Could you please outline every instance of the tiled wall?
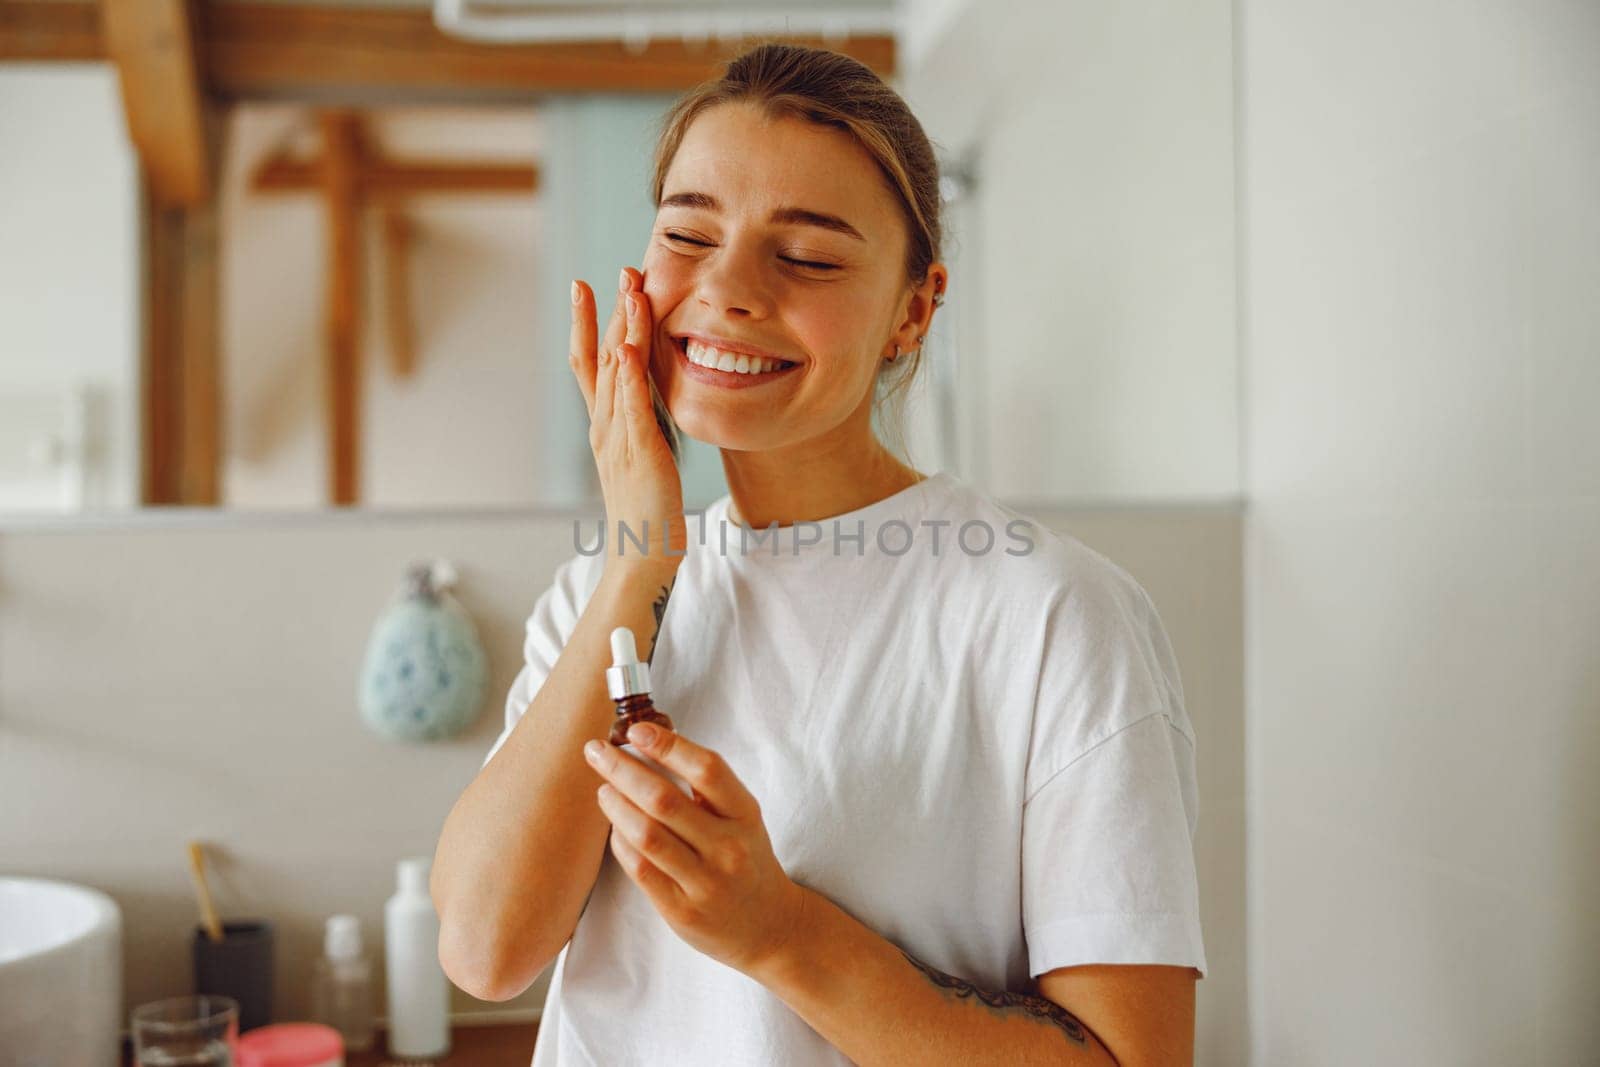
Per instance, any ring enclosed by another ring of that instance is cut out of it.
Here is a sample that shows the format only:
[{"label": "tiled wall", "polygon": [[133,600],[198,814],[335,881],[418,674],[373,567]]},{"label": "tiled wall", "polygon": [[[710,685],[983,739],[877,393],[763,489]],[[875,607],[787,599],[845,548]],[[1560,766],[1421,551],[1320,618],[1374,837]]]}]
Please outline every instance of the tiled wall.
[{"label": "tiled wall", "polygon": [[[361,916],[369,945],[381,949],[381,912],[400,856],[431,855],[445,814],[476,771],[500,727],[502,698],[518,665],[523,619],[557,563],[571,553],[571,516],[372,517],[358,514],[248,519],[193,514],[0,532],[0,812],[0,872],[64,878],[107,891],[124,909],[126,1000],[135,1004],[188,989],[188,935],[196,916],[184,844],[195,837],[222,847],[217,904],[228,916],[265,915],[279,924],[278,1017],[307,1017],[307,979],[326,915],[347,910]],[[1030,513],[1086,541],[1130,570],[1151,594],[1174,641],[1199,742],[1201,810],[1198,848],[1210,975],[1200,985],[1202,1047],[1220,1050],[1209,1062],[1235,1062],[1243,1037],[1243,904],[1241,518],[1236,508]],[[388,742],[363,728],[355,704],[356,680],[368,632],[408,562],[438,555],[454,560],[489,650],[493,679],[483,718],[461,739],[421,747]],[[456,992],[456,1012],[538,1009],[547,976],[514,1002],[490,1006]]]}]

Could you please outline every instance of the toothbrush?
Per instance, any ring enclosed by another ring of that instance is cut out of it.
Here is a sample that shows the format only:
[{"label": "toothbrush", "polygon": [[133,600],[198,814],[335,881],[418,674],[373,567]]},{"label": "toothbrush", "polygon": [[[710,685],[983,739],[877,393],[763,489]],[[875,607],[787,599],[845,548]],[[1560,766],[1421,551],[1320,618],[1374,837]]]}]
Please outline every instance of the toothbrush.
[{"label": "toothbrush", "polygon": [[225,937],[213,904],[204,871],[204,857],[201,842],[192,841],[187,844],[192,877],[198,893],[204,925],[209,939],[213,942],[221,942]]}]

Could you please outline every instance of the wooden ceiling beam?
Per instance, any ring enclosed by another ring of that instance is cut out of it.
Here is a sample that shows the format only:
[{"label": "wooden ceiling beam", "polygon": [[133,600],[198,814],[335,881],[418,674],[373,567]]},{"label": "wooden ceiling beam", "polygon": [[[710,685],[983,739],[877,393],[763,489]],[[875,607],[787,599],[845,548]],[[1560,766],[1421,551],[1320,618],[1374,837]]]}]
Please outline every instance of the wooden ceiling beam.
[{"label": "wooden ceiling beam", "polygon": [[359,115],[334,112],[322,116],[324,143],[323,165],[320,169],[327,213],[326,278],[329,298],[326,310],[325,401],[329,433],[327,459],[330,502],[337,506],[354,506],[361,501],[361,324],[360,197],[358,177],[366,149]]},{"label": "wooden ceiling beam", "polygon": [[138,152],[155,200],[167,206],[198,206],[209,202],[214,184],[212,173],[213,148],[208,143],[207,104],[200,81],[191,0],[116,0],[101,7],[103,33],[107,54],[117,66],[130,138]]},{"label": "wooden ceiling beam", "polygon": [[412,377],[416,364],[415,347],[411,325],[410,251],[414,237],[413,227],[400,207],[391,204],[383,210],[384,274],[385,304],[391,368],[398,378]]},{"label": "wooden ceiling beam", "polygon": [[96,61],[105,59],[98,4],[52,0],[4,0],[0,5],[0,60],[37,61]]},{"label": "wooden ceiling beam", "polygon": [[[515,164],[467,164],[439,161],[416,161],[374,160],[365,165],[357,180],[363,195],[389,195],[408,196],[433,193],[495,193],[518,192],[532,194],[537,191],[538,175],[535,166]],[[322,168],[318,162],[276,159],[265,163],[252,178],[251,188],[259,192],[286,192],[319,189],[323,185]]]},{"label": "wooden ceiling beam", "polygon": [[[751,42],[711,40],[698,49],[675,39],[657,39],[636,55],[619,43],[483,44],[451,38],[435,28],[430,11],[212,1],[199,7],[196,44],[203,79],[212,93],[226,100],[295,99],[323,102],[395,102],[444,100],[523,99],[556,92],[678,92],[716,75],[723,64]],[[5,0],[0,3],[0,59],[98,59],[108,53],[98,31],[99,4],[77,0]],[[793,38],[796,43],[831,47],[858,58],[886,78],[894,72],[895,48],[892,37],[880,36],[828,42],[813,38]],[[105,7],[140,9],[148,0],[116,0]]]},{"label": "wooden ceiling beam", "polygon": [[[739,42],[711,42],[697,50],[678,40],[656,39],[637,55],[618,43],[483,44],[451,38],[438,30],[427,10],[385,10],[240,3],[210,4],[204,12],[208,77],[218,94],[236,98],[293,95],[360,88],[410,92],[463,92],[522,95],[550,92],[623,92],[683,90],[717,74],[724,62],[745,47]],[[883,73],[894,64],[891,37],[851,39],[838,47]]]},{"label": "wooden ceiling beam", "polygon": [[208,506],[221,503],[222,391],[219,340],[218,220],[215,204],[185,209],[167,207],[155,201],[148,185],[143,191],[141,261],[143,337],[141,347],[141,503],[148,505]]}]

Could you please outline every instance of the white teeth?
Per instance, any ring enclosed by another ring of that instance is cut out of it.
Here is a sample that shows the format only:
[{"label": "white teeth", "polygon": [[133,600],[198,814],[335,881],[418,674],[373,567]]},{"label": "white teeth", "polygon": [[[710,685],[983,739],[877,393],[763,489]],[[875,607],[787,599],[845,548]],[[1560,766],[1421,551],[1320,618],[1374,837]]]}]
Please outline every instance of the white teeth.
[{"label": "white teeth", "polygon": [[690,361],[700,365],[728,372],[746,374],[759,374],[778,369],[781,365],[779,361],[766,358],[724,352],[695,341],[685,341],[685,351]]}]

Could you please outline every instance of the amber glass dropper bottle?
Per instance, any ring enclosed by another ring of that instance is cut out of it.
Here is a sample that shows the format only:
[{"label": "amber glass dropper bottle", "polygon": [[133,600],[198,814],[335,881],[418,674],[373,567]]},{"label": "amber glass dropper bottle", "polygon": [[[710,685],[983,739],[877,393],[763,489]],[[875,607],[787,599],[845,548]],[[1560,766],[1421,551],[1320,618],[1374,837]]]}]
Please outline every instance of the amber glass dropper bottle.
[{"label": "amber glass dropper bottle", "polygon": [[640,751],[628,740],[627,731],[635,723],[650,723],[663,730],[676,732],[672,720],[654,706],[650,694],[650,664],[638,661],[636,642],[632,631],[626,627],[618,627],[612,630],[610,640],[614,664],[605,672],[608,694],[616,703],[616,718],[613,722],[608,741],[674,782],[685,794],[693,798],[695,792],[686,781]]}]

